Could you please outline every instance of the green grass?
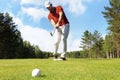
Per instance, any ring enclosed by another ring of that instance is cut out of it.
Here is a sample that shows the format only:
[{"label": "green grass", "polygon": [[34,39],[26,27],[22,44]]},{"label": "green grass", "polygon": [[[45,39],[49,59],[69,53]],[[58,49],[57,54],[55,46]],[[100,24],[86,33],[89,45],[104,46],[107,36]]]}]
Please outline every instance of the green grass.
[{"label": "green grass", "polygon": [[[51,57],[50,59],[8,59],[0,60],[0,80],[120,80],[120,59],[67,59],[67,61],[53,61]],[[41,76],[33,78],[31,75],[31,73],[34,68],[39,68],[41,71]]]}]

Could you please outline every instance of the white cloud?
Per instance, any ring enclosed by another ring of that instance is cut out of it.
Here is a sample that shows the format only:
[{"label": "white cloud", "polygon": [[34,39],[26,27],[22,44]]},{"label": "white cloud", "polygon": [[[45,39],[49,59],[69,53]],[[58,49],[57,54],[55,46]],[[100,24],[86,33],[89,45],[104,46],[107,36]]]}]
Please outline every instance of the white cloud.
[{"label": "white cloud", "polygon": [[53,50],[52,47],[52,42],[51,44],[52,40],[52,39],[50,35],[49,36],[49,32],[43,29],[39,28],[34,28],[30,26],[24,26],[24,27],[21,31],[24,41],[25,40],[31,41],[29,42],[36,45],[39,45],[40,49],[44,51],[52,51]]},{"label": "white cloud", "polygon": [[41,8],[41,9],[30,7],[28,8],[22,7],[22,11],[24,14],[28,14],[27,15],[32,17],[34,21],[37,21],[45,17],[47,17],[48,12],[44,10]]},{"label": "white cloud", "polygon": [[20,2],[21,5],[28,4],[39,5],[43,4],[44,0],[21,0],[21,4]]},{"label": "white cloud", "polygon": [[68,51],[78,51],[82,49],[80,47],[79,49],[81,39],[77,38],[75,39],[71,36],[73,35],[69,35],[68,40]]},{"label": "white cloud", "polygon": [[69,3],[69,8],[70,12],[74,13],[75,14],[79,15],[84,13],[86,9],[87,8],[83,5],[82,0],[70,0]]}]

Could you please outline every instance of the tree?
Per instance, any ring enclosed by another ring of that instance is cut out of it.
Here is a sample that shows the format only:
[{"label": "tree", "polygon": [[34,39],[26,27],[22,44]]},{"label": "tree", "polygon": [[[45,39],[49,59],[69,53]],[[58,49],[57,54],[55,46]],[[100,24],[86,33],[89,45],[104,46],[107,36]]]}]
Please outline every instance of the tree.
[{"label": "tree", "polygon": [[35,54],[37,58],[44,58],[43,55],[43,53],[38,46],[34,46],[35,48]]},{"label": "tree", "polygon": [[35,58],[35,47],[31,45],[29,41],[24,41],[23,44],[23,51],[21,56],[23,57],[21,58]]},{"label": "tree", "polygon": [[117,53],[117,57],[120,57],[120,0],[109,0],[110,4],[110,7],[105,7],[106,12],[105,10],[105,12],[101,12],[103,13],[105,18],[106,18],[109,25],[108,30],[111,31],[112,35],[113,35],[114,41],[116,48]]},{"label": "tree", "polygon": [[92,55],[90,51],[92,43],[92,35],[87,29],[84,33],[83,37],[80,39],[82,39],[81,43],[82,43],[80,47],[85,51],[86,51],[87,54],[88,52],[88,56],[91,57]]},{"label": "tree", "polygon": [[80,47],[83,49],[84,53],[87,53],[89,55],[87,56],[91,58],[94,57],[98,58],[99,56],[102,57],[103,53],[102,55],[103,48],[102,50],[103,38],[102,39],[101,35],[96,29],[93,34],[87,30],[83,33],[85,34],[83,35],[81,43],[82,43]]},{"label": "tree", "polygon": [[95,53],[97,59],[100,55],[100,58],[103,54],[102,55],[103,48],[102,50],[103,39],[101,34],[96,30],[95,30],[92,36],[94,37],[92,37],[93,39],[92,38],[93,47],[92,48]]},{"label": "tree", "polygon": [[113,36],[110,32],[109,34],[105,36],[104,45],[103,46],[104,50],[106,53],[106,57],[109,58],[115,58],[116,57],[115,50],[115,45]]},{"label": "tree", "polygon": [[2,14],[4,13],[0,13],[0,58],[15,58],[17,50],[17,49],[22,42],[21,34],[20,33],[17,29],[15,24],[12,19],[12,17],[10,17],[8,13]]}]

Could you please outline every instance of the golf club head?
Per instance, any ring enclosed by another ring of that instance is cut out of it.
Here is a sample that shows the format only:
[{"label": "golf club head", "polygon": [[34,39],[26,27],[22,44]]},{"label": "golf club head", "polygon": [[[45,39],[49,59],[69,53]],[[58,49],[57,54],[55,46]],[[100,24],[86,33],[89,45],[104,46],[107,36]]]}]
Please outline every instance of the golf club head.
[{"label": "golf club head", "polygon": [[53,36],[52,32],[50,32],[50,35]]}]

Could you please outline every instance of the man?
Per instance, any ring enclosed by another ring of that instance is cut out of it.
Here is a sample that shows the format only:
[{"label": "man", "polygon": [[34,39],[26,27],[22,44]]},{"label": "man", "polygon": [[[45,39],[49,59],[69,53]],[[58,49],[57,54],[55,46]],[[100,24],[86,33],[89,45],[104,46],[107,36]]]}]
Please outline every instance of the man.
[{"label": "man", "polygon": [[61,39],[62,38],[63,45],[62,43],[62,45],[63,51],[60,56],[60,59],[65,60],[66,60],[66,56],[64,55],[66,55],[67,47],[67,39],[69,32],[69,22],[64,12],[62,7],[61,6],[53,7],[52,3],[50,1],[46,1],[45,3],[45,7],[49,10],[48,18],[52,25],[55,29],[55,34],[54,32],[55,40],[54,49],[54,53],[53,54],[55,59],[59,58],[58,57],[57,53],[58,49]]}]

